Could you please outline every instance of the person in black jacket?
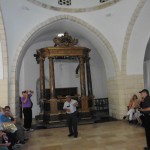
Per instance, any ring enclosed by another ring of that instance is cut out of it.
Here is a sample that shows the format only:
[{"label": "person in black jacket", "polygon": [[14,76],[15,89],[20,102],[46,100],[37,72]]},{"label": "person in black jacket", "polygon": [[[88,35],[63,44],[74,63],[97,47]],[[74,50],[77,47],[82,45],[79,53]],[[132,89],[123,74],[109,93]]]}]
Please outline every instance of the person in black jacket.
[{"label": "person in black jacket", "polygon": [[139,110],[143,115],[144,117],[144,124],[146,139],[147,143],[147,147],[144,148],[144,150],[150,150],[150,100],[149,91],[146,89],[144,89],[138,93],[142,94],[141,95],[141,97],[143,100],[141,107]]}]

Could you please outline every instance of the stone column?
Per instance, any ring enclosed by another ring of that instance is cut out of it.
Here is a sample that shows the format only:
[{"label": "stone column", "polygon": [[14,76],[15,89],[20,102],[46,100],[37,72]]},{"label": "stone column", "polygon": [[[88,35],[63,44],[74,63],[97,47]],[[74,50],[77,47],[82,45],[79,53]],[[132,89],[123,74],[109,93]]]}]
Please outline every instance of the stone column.
[{"label": "stone column", "polygon": [[80,82],[81,94],[81,98],[82,110],[83,112],[87,112],[88,110],[88,97],[86,95],[86,89],[85,76],[85,72],[84,61],[83,57],[81,57],[79,58],[80,72]]},{"label": "stone column", "polygon": [[49,59],[49,64],[50,78],[50,108],[51,114],[56,114],[58,111],[57,104],[57,100],[55,96],[55,83],[54,68],[54,64],[53,59],[51,56]]}]

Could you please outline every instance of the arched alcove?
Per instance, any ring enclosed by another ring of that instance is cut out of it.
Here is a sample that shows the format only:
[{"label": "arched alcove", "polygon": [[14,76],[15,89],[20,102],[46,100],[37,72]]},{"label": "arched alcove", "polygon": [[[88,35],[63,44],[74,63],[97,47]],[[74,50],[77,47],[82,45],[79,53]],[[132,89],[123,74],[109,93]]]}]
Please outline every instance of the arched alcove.
[{"label": "arched alcove", "polygon": [[143,69],[144,67],[144,87],[148,89],[150,89],[150,40],[149,40],[146,48],[144,60],[144,64]]},{"label": "arched alcove", "polygon": [[[83,47],[84,46],[89,47],[94,52],[93,56],[100,56],[95,59],[98,60],[101,58],[101,65],[103,65],[105,69],[106,73],[104,72],[103,72],[107,78],[108,79],[114,76],[119,69],[117,60],[113,50],[111,46],[105,37],[98,31],[87,23],[75,17],[69,16],[63,15],[65,16],[59,16],[55,18],[50,19],[35,27],[35,29],[28,34],[20,45],[16,53],[16,54],[13,65],[12,64],[11,80],[12,82],[10,90],[11,96],[10,102],[11,101],[18,98],[16,98],[19,94],[19,89],[16,89],[16,84],[18,87],[19,83],[20,70],[22,63],[22,61],[25,56],[28,52],[33,51],[35,52],[36,49],[41,48],[45,46],[49,46],[53,44],[52,42],[52,38],[56,36],[58,33],[67,31],[68,32],[72,35],[80,40]],[[97,67],[96,69],[99,69],[99,73],[101,69]],[[107,85],[107,82],[103,83],[103,84]],[[97,83],[98,80],[94,82]]]}]

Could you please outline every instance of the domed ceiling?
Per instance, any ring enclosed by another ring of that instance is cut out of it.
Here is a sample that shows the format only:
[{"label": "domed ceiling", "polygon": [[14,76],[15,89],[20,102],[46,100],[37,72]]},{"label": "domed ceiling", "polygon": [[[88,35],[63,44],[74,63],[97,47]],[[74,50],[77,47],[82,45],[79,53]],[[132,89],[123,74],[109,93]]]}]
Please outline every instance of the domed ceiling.
[{"label": "domed ceiling", "polygon": [[34,4],[44,8],[47,9],[58,11],[67,12],[85,12],[98,10],[104,8],[105,8],[114,4],[120,1],[121,0],[81,0],[83,1],[79,0],[26,0]]}]

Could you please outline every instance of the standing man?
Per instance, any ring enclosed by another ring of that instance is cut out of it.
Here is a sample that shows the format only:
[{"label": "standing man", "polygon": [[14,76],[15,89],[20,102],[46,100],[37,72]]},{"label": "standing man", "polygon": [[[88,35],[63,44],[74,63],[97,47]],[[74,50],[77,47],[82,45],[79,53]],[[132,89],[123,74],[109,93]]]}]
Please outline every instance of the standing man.
[{"label": "standing man", "polygon": [[71,98],[70,96],[66,96],[66,102],[64,104],[63,109],[66,110],[67,116],[67,122],[69,130],[69,132],[68,136],[74,136],[76,138],[78,137],[77,124],[77,114],[76,107],[78,106],[78,102],[75,100],[71,99]]},{"label": "standing man", "polygon": [[141,97],[143,100],[140,111],[144,116],[144,124],[146,139],[147,143],[147,147],[144,148],[144,150],[150,150],[150,100],[149,91],[146,89],[144,89],[138,93],[142,94],[141,95]]},{"label": "standing man", "polygon": [[32,121],[32,104],[31,99],[30,99],[33,93],[33,91],[22,91],[22,95],[21,99],[23,111],[24,117],[24,126],[25,130],[29,131],[33,131],[33,129],[31,129]]}]

